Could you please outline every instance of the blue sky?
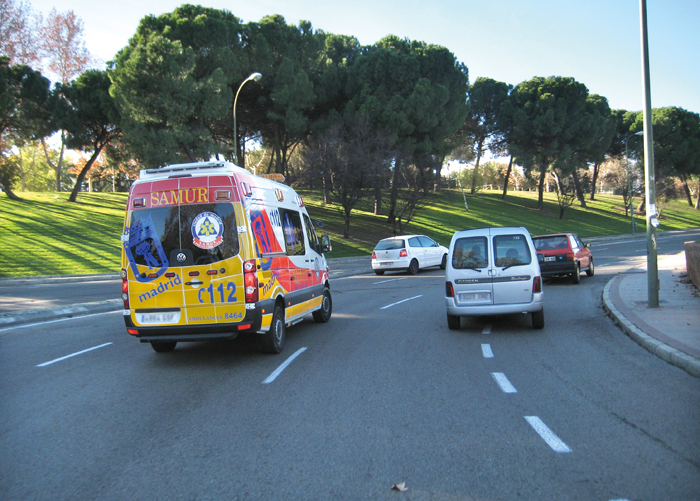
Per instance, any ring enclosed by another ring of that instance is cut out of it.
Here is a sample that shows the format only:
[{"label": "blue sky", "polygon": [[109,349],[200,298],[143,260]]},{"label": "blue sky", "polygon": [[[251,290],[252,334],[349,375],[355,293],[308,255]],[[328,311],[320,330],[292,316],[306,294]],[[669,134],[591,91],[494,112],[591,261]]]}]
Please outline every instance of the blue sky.
[{"label": "blue sky", "polygon": [[[230,11],[244,22],[258,21],[266,15],[281,14],[290,25],[306,19],[317,29],[332,33],[356,36],[362,44],[372,44],[389,34],[444,46],[469,68],[470,83],[478,77],[488,77],[514,85],[537,76],[570,76],[587,86],[590,92],[605,96],[613,109],[640,110],[644,107],[643,92],[639,0],[345,0],[254,0],[246,2],[238,0],[205,0],[194,3]],[[651,99],[653,107],[677,106],[700,114],[700,0],[647,0],[651,79]],[[184,2],[164,0],[97,2],[93,0],[35,0],[30,2],[34,10],[47,14],[53,6],[63,12],[71,9],[83,20],[87,47],[95,55],[107,62],[126,44],[145,15],[170,12]]]}]

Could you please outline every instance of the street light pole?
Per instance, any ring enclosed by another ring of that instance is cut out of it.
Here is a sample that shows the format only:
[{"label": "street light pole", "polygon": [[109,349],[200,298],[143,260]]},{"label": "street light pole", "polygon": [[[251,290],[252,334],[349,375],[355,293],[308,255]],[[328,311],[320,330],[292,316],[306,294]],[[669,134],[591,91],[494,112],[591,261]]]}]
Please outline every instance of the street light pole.
[{"label": "street light pole", "polygon": [[[634,216],[634,206],[632,201],[632,197],[633,193],[632,189],[631,172],[629,164],[628,147],[628,142],[630,135],[628,134],[625,140],[625,152],[626,166],[628,181],[628,187],[629,205],[631,218],[632,230],[633,234],[637,233],[636,232],[636,224]],[[632,135],[643,135],[643,131],[639,131]]]},{"label": "street light pole", "polygon": [[653,135],[652,110],[651,105],[649,59],[646,0],[640,0],[643,76],[645,104],[643,113],[644,129],[645,175],[645,198],[647,229],[647,261],[648,295],[648,308],[659,308],[659,288],[657,254],[657,227],[659,223],[656,210]]},{"label": "street light pole", "polygon": [[234,143],[234,149],[235,161],[236,165],[239,165],[239,157],[238,153],[239,147],[237,132],[236,109],[238,96],[241,90],[245,83],[252,80],[259,81],[262,77],[261,73],[255,72],[248,76],[240,85],[238,89],[234,100],[233,111],[233,121]]}]

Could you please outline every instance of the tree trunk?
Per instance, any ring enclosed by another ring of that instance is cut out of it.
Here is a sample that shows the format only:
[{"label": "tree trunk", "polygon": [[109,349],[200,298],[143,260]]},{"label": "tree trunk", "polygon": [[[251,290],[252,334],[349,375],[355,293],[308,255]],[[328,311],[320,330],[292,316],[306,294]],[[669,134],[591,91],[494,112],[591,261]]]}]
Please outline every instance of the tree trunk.
[{"label": "tree trunk", "polygon": [[698,181],[698,188],[696,194],[695,210],[700,210],[700,178]]},{"label": "tree trunk", "polygon": [[538,185],[538,205],[537,207],[539,211],[543,210],[544,206],[543,196],[544,190],[545,179],[547,174],[547,165],[541,165],[540,168],[541,169],[539,182]]},{"label": "tree trunk", "polygon": [[580,181],[577,174],[575,169],[572,173],[572,177],[573,179],[577,197],[580,203],[581,207],[587,208],[585,197],[583,193]]},{"label": "tree trunk", "polygon": [[382,209],[382,187],[380,186],[376,186],[374,190],[374,197],[375,201],[374,206],[374,215],[381,215]]},{"label": "tree trunk", "polygon": [[48,148],[45,141],[45,137],[41,139],[42,148],[45,154],[47,162],[51,168],[55,171],[56,175],[56,191],[59,192],[61,191],[61,180],[62,162],[64,154],[65,147],[64,140],[64,134],[62,131],[61,136],[61,148],[58,163],[54,164],[50,159],[48,152]]},{"label": "tree trunk", "polygon": [[349,238],[350,218],[351,212],[351,208],[346,207],[345,209],[344,207],[344,238]]},{"label": "tree trunk", "polygon": [[691,208],[693,207],[692,195],[687,182],[687,177],[683,176],[682,180],[683,184],[684,191],[685,191],[688,203]]},{"label": "tree trunk", "polygon": [[508,167],[506,172],[503,189],[502,198],[503,199],[507,198],[506,197],[508,187],[509,179],[512,169],[513,160],[513,156],[511,154]]},{"label": "tree trunk", "polygon": [[592,202],[595,198],[595,194],[599,169],[599,163],[596,162],[594,165],[592,180],[591,191],[589,198]]},{"label": "tree trunk", "polygon": [[480,140],[477,144],[477,156],[474,171],[473,171],[471,191],[470,194],[473,195],[475,194],[476,186],[479,170],[479,166],[482,148],[483,144],[483,140]]},{"label": "tree trunk", "polygon": [[19,197],[13,192],[9,186],[5,186],[0,181],[0,187],[5,193],[8,198],[14,201],[20,202],[24,202],[25,200]]},{"label": "tree trunk", "polygon": [[69,198],[69,202],[76,202],[79,191],[83,181],[87,173],[90,169],[95,161],[98,157],[104,145],[105,144],[96,146],[95,151],[85,165],[79,174],[76,181],[75,185]]},{"label": "tree trunk", "polygon": [[387,221],[389,223],[394,225],[396,217],[395,213],[398,194],[399,171],[401,163],[401,158],[397,157],[395,160],[394,171],[393,169],[392,176],[390,198],[390,206]]}]

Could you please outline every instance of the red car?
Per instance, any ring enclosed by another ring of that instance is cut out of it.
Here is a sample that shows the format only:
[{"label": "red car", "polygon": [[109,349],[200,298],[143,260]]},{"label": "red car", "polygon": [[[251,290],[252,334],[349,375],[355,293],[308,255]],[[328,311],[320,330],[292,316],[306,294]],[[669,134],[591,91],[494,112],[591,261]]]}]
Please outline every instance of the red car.
[{"label": "red car", "polygon": [[577,285],[580,281],[580,275],[583,270],[590,277],[594,275],[594,261],[589,244],[582,242],[576,234],[570,233],[555,234],[534,236],[533,239],[538,256],[542,276],[571,276],[573,283]]}]

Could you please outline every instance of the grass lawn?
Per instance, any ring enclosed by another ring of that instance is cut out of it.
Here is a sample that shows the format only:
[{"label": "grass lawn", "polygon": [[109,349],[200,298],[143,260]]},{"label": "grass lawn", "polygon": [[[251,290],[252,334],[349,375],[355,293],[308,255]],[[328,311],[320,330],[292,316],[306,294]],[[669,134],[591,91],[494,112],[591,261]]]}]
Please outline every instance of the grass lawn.
[{"label": "grass lawn", "polygon": [[[15,202],[0,194],[0,277],[106,273],[118,272],[120,268],[121,236],[127,193],[80,193],[77,204],[68,202],[69,193],[18,193],[26,202]],[[525,226],[533,235],[562,231],[573,231],[583,238],[631,233],[630,217],[625,215],[621,196],[597,195],[595,201],[587,201],[588,209],[581,208],[577,203],[565,211],[563,219],[559,220],[559,210],[554,193],[545,194],[546,206],[543,211],[536,210],[537,192],[510,192],[505,200],[501,200],[501,191],[481,192],[473,196],[467,195],[469,211],[465,210],[462,194],[459,190],[447,190],[439,193],[431,194],[425,206],[403,232],[425,234],[447,246],[456,230],[487,226]],[[319,233],[331,235],[333,246],[332,258],[370,254],[378,239],[391,236],[391,226],[386,223],[386,216],[373,215],[373,201],[366,200],[352,213],[349,239],[342,238],[344,223],[342,215],[336,207],[323,205],[320,192],[299,190],[311,216],[326,221],[326,226]],[[680,200],[671,202],[663,208],[659,231],[700,228],[700,212]],[[637,232],[645,232],[645,219],[637,217]],[[383,203],[388,204],[388,193]]]}]

